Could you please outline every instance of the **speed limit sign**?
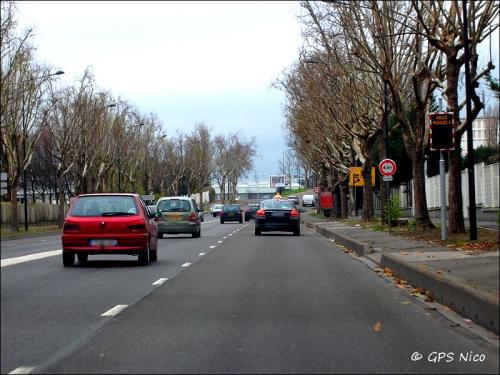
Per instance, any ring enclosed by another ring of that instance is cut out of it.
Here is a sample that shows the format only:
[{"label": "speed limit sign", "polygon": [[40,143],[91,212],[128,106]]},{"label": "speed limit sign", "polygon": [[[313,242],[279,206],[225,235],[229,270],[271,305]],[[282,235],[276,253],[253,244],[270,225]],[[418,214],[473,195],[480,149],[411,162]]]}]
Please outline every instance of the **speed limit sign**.
[{"label": "speed limit sign", "polygon": [[391,159],[383,159],[379,164],[379,169],[380,173],[384,176],[392,176],[396,171],[396,163]]}]

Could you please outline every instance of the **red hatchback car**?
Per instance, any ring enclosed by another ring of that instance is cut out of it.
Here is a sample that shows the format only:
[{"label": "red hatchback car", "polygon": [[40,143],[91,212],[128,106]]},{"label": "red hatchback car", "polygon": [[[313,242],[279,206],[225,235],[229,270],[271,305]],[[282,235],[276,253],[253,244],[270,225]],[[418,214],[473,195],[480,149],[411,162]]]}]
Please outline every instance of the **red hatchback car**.
[{"label": "red hatchback car", "polygon": [[140,265],[148,265],[150,261],[156,261],[158,249],[157,226],[155,222],[161,216],[160,212],[152,213],[138,194],[121,194],[110,193],[106,194],[88,194],[80,195],[73,200],[69,211],[63,225],[62,236],[62,257],[64,266],[68,267],[74,265],[76,255],[80,264],[86,264],[89,255],[100,254],[119,254],[138,255],[138,261]]}]

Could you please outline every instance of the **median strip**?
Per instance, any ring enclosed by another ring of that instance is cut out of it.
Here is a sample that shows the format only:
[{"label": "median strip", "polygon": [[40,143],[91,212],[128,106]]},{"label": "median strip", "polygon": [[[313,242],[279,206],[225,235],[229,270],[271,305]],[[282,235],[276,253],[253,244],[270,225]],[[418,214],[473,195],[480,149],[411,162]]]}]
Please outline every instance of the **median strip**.
[{"label": "median strip", "polygon": [[33,254],[17,257],[12,258],[4,259],[1,260],[1,268],[30,261],[41,259],[54,256],[59,255],[63,252],[62,251],[61,249],[57,250],[47,251],[45,252]]}]

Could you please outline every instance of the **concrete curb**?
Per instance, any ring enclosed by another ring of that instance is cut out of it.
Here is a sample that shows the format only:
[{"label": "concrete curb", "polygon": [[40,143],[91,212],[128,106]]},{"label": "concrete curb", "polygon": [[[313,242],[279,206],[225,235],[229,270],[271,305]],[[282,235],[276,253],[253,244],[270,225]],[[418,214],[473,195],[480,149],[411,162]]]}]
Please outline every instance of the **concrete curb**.
[{"label": "concrete curb", "polygon": [[364,243],[339,233],[334,232],[328,229],[314,224],[315,223],[305,222],[306,227],[314,229],[317,232],[326,237],[331,238],[333,237],[336,241],[342,245],[347,247],[355,251],[358,256],[364,256],[371,252],[371,247]]},{"label": "concrete curb", "polygon": [[420,265],[405,260],[402,256],[392,253],[382,253],[380,265],[392,269],[395,275],[403,278],[415,286],[424,288],[432,293],[432,297],[436,300],[448,306],[453,310],[492,331],[499,334],[499,301],[491,295],[480,290],[471,287],[465,284],[451,275],[441,276]]}]

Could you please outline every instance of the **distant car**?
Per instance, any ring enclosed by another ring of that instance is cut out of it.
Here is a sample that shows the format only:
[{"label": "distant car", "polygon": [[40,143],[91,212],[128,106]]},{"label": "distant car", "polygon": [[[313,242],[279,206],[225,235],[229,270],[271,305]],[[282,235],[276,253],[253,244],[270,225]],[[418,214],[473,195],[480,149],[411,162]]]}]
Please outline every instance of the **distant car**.
[{"label": "distant car", "polygon": [[210,209],[210,213],[211,213],[213,217],[215,217],[219,215],[224,205],[222,204],[213,204]]},{"label": "distant car", "polygon": [[303,195],[302,198],[302,204],[305,208],[305,206],[309,206],[313,207],[316,206],[316,202],[315,197],[314,195]]},{"label": "distant car", "polygon": [[163,197],[158,200],[156,207],[158,211],[163,214],[158,223],[158,238],[163,238],[164,234],[191,234],[193,238],[198,238],[201,234],[201,223],[200,210],[193,199],[188,197]]},{"label": "distant car", "polygon": [[244,218],[245,216],[245,221],[249,221],[250,219],[255,218],[255,214],[258,209],[259,209],[260,205],[258,204],[249,204],[245,209]]},{"label": "distant car", "polygon": [[290,195],[289,197],[288,195],[288,199],[292,201],[297,205],[299,205],[300,201],[299,203],[299,199],[298,197],[294,195]]},{"label": "distant car", "polygon": [[156,206],[154,205],[149,205],[147,206],[152,213],[158,212],[157,211]]},{"label": "distant car", "polygon": [[220,214],[220,223],[223,224],[227,221],[239,221],[241,224],[243,221],[243,212],[240,206],[238,205],[230,204],[232,205],[224,205]]},{"label": "distant car", "polygon": [[293,236],[300,236],[300,213],[293,201],[281,199],[270,199],[262,201],[260,208],[256,213],[255,220],[255,235],[261,235],[262,232],[271,231],[282,231],[293,232]]},{"label": "distant car", "polygon": [[104,254],[120,254],[137,255],[139,264],[145,266],[151,261],[156,261],[158,249],[157,238],[157,226],[155,222],[160,217],[162,213],[152,213],[138,194],[83,194],[74,199],[63,224],[61,239],[62,243],[62,259],[64,267],[69,267],[74,265],[76,254],[79,264],[86,264],[89,255]]}]

